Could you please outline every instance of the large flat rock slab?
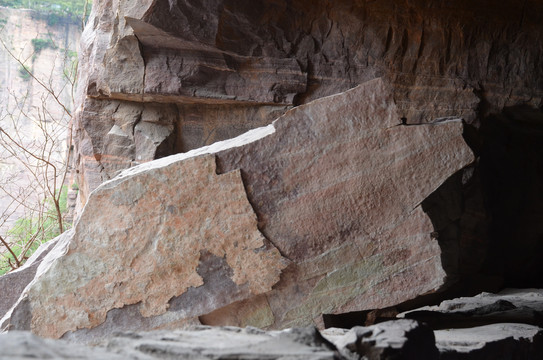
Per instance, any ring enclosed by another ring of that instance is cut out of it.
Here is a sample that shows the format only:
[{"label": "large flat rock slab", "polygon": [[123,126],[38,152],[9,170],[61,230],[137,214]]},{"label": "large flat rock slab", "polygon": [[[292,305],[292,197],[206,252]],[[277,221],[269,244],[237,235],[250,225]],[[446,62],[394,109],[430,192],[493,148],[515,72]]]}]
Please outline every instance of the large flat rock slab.
[{"label": "large flat rock slab", "polygon": [[463,124],[458,120],[415,126],[401,125],[391,91],[380,78],[349,91],[293,109],[267,127],[257,129],[233,139],[187,153],[164,158],[125,171],[93,192],[63,254],[45,262],[12,311],[2,321],[4,327],[30,330],[45,337],[99,338],[118,330],[144,330],[181,327],[193,323],[281,328],[313,324],[322,327],[322,313],[332,314],[394,305],[440,288],[445,284],[447,275],[442,266],[440,248],[431,222],[419,204],[449,177],[473,161],[473,154],[462,138]]},{"label": "large flat rock slab", "polygon": [[[224,172],[241,169],[249,199],[259,219],[259,228],[292,264],[282,277],[281,281],[267,297],[274,314],[273,327],[288,327],[311,323],[321,326],[321,314],[346,312],[390,306],[440,288],[447,279],[441,263],[441,253],[437,240],[432,237],[433,226],[419,204],[450,176],[474,160],[462,137],[462,122],[458,120],[415,126],[402,126],[390,91],[382,80],[378,79],[366,83],[350,91],[295,108],[276,121],[273,134],[245,146],[228,149],[217,154],[218,170]],[[219,325],[225,321],[225,313],[215,313]],[[203,319],[214,325],[213,315]],[[239,309],[230,308],[225,311],[237,314]]]},{"label": "large flat rock slab", "polygon": [[[140,316],[149,317],[164,314],[170,305],[169,301],[204,285],[204,280],[200,274],[212,266],[223,276],[219,286],[223,288],[221,293],[213,298],[203,307],[188,306],[181,310],[183,319],[201,315],[198,311],[211,311],[218,307],[268,291],[279,279],[280,272],[286,265],[278,251],[261,235],[256,226],[256,218],[246,197],[239,171],[217,176],[213,156],[201,156],[125,177],[104,185],[94,193],[75,229],[75,233],[63,254],[45,268],[38,268],[38,275],[28,289],[24,299],[15,310],[11,326],[31,330],[37,334],[48,337],[59,337],[67,332],[83,328],[92,328],[105,322],[107,311],[138,303]],[[200,293],[196,294],[188,303],[203,301]],[[29,309],[29,317],[16,317]]]}]

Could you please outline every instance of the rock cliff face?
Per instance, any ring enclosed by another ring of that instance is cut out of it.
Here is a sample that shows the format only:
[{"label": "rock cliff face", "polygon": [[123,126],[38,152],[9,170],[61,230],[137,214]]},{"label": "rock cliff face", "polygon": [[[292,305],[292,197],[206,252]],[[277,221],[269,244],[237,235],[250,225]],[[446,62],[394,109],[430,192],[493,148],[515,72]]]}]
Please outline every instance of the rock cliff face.
[{"label": "rock cliff face", "polygon": [[407,123],[422,123],[446,116],[460,117],[471,123],[489,112],[501,111],[503,106],[526,103],[541,107],[543,72],[539,60],[542,55],[542,4],[538,1],[526,1],[520,6],[517,2],[465,1],[450,6],[439,1],[375,1],[347,0],[318,2],[299,0],[285,1],[248,0],[240,1],[212,0],[198,3],[191,1],[140,1],[136,4],[117,1],[97,1],[83,39],[82,74],[79,112],[77,116],[79,168],[83,186],[81,199],[84,204],[91,189],[135,163],[190,149],[235,136],[249,129],[267,124],[288,106],[299,105],[320,97],[344,91],[364,81],[385,75],[392,85],[399,116],[407,118]]},{"label": "rock cliff face", "polygon": [[[538,186],[543,180],[538,153],[542,143],[541,112],[543,93],[543,69],[540,63],[543,53],[543,5],[540,1],[528,0],[521,5],[514,1],[493,2],[485,0],[456,2],[452,5],[438,1],[380,1],[346,0],[317,2],[304,0],[258,1],[211,0],[207,2],[150,0],[133,5],[123,1],[97,2],[82,41],[81,82],[78,97],[80,102],[76,116],[76,160],[81,184],[80,203],[84,204],[92,190],[124,169],[141,162],[196,148],[236,136],[252,128],[266,125],[290,108],[329,95],[345,91],[365,81],[381,77],[390,85],[399,116],[412,125],[449,117],[462,118],[469,125],[465,136],[481,161],[469,176],[458,175],[424,204],[440,234],[441,245],[458,259],[447,264],[449,275],[471,281],[473,273],[484,271],[504,279],[511,286],[543,286],[538,279],[543,271],[537,260],[543,232],[537,220],[543,201]],[[524,245],[517,251],[512,243]],[[499,200],[504,192],[512,195]]]},{"label": "rock cliff face", "polygon": [[118,0],[96,2],[82,41],[81,75],[75,124],[76,160],[81,185],[80,206],[85,204],[91,191],[123,170],[142,162],[186,151],[236,136],[250,129],[266,125],[289,109],[328,95],[343,92],[365,81],[380,77],[390,86],[399,116],[409,124],[420,124],[450,117],[462,118],[468,125],[465,136],[481,162],[467,174],[458,174],[423,204],[438,232],[442,248],[456,260],[445,262],[449,276],[475,283],[476,290],[497,290],[473,279],[473,274],[483,271],[512,286],[542,286],[543,268],[538,261],[543,233],[538,220],[543,201],[539,190],[543,171],[538,156],[542,141],[543,72],[540,61],[543,55],[543,5],[540,1],[528,0],[521,5],[514,1],[493,2],[485,0],[456,2],[452,5],[438,1],[376,1],[354,0],[324,1],[210,0],[206,2],[150,0],[135,4]]}]

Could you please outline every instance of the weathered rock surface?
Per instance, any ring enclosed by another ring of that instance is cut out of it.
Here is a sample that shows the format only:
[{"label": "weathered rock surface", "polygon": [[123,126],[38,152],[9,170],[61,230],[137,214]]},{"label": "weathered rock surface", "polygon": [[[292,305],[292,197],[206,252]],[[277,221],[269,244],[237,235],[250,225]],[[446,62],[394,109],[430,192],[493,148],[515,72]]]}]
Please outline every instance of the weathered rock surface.
[{"label": "weathered rock surface", "polygon": [[[320,314],[334,313],[389,306],[437,289],[444,284],[446,275],[442,268],[438,243],[431,235],[433,230],[430,222],[419,206],[421,201],[446,179],[438,174],[452,174],[474,159],[460,136],[461,122],[455,121],[419,126],[401,126],[390,94],[381,80],[373,80],[343,94],[323,99],[291,110],[274,124],[275,133],[243,148],[233,148],[217,154],[218,170],[224,172],[241,168],[249,199],[259,218],[259,228],[280,250],[283,255],[295,263],[283,275],[282,280],[267,297],[272,309],[284,308],[283,313],[273,310],[275,317],[273,324],[277,327],[290,327],[314,322],[322,326]],[[239,313],[235,304],[225,312]],[[296,299],[289,304],[284,299]],[[225,316],[220,312],[209,315]]]},{"label": "weathered rock surface", "polygon": [[[17,328],[29,328],[41,336],[59,337],[68,331],[94,327],[104,322],[108,311],[128,305],[139,304],[139,311],[143,317],[157,316],[167,312],[170,300],[204,284],[198,267],[206,269],[216,262],[221,265],[214,269],[224,278],[222,288],[213,288],[221,295],[212,297],[201,307],[187,306],[182,309],[182,318],[188,319],[232,302],[268,291],[279,279],[280,272],[285,266],[278,251],[268,244],[256,227],[256,218],[246,197],[238,170],[220,176],[215,173],[215,165],[213,156],[201,156],[152,171],[144,171],[127,179],[123,177],[104,185],[95,194],[75,228],[75,234],[67,246],[65,255],[59,258],[47,269],[41,269],[22,301],[30,310],[28,323],[11,323]],[[195,296],[191,302],[201,301],[201,296]]]},{"label": "weathered rock surface", "polygon": [[452,329],[433,332],[424,325],[411,320],[396,320],[368,327],[357,327],[350,330],[333,328],[325,330],[321,333],[314,328],[300,328],[267,332],[254,328],[240,328],[230,327],[216,328],[199,326],[180,331],[130,332],[119,333],[93,347],[66,341],[40,338],[28,332],[15,331],[0,335],[0,359],[12,360],[25,359],[127,359],[142,360],[165,359],[264,359],[317,360],[332,359],[337,360],[448,359],[540,359],[543,352],[543,333],[541,328],[523,324],[498,324],[466,329]]},{"label": "weathered rock surface", "polygon": [[[411,325],[409,329],[405,326],[409,339],[402,336],[401,331],[380,331],[376,342],[374,338],[365,339],[366,349],[362,352],[352,352],[346,348],[338,348],[327,340],[314,328],[299,328],[280,331],[267,332],[254,328],[228,328],[194,327],[186,331],[139,333],[126,333],[118,334],[96,347],[88,347],[59,340],[42,339],[25,332],[11,332],[0,336],[0,359],[52,358],[59,359],[95,359],[99,358],[144,360],[161,359],[243,359],[326,360],[359,359],[361,355],[370,360],[403,359],[412,359],[411,345],[428,346],[437,354],[437,350],[433,341],[428,344],[422,342],[434,336],[430,331],[428,338],[416,333],[412,329],[421,328],[417,323],[403,320]],[[350,334],[335,336],[333,340],[347,338]],[[417,355],[424,355],[424,348],[419,348]],[[422,338],[418,339],[412,335],[418,335]],[[372,333],[372,329],[367,330]]]},{"label": "weathered rock surface", "polygon": [[436,346],[434,334],[430,328],[422,324],[412,320],[394,320],[367,327],[355,327],[349,330],[331,329],[323,331],[323,336],[331,341],[341,352],[346,358],[353,359],[426,359],[430,360],[439,358],[439,352]]},{"label": "weathered rock surface", "polygon": [[3,319],[3,327],[30,330],[45,337],[100,338],[116,330],[174,328],[193,322],[278,328],[315,324],[322,326],[321,314],[353,311],[392,305],[438,289],[445,284],[447,275],[442,267],[441,252],[430,221],[419,204],[451,175],[471,162],[474,157],[462,138],[463,122],[456,120],[416,126],[402,126],[391,93],[383,81],[376,79],[347,92],[312,102],[289,111],[272,125],[251,131],[237,138],[184,154],[168,157],[127,170],[95,191],[86,206],[69,243],[61,244],[45,265],[40,265],[37,275],[11,313]]},{"label": "weathered rock surface", "polygon": [[459,327],[463,328],[498,323],[523,323],[543,327],[543,289],[507,289],[497,294],[483,293],[473,297],[465,297],[444,301],[438,306],[428,306],[401,314],[399,316],[424,322],[435,329],[442,329]]},{"label": "weathered rock surface", "polygon": [[452,329],[441,330],[435,331],[436,343],[440,353],[440,359],[467,359],[471,360],[480,359],[519,359],[539,359],[543,358],[543,329],[533,325],[509,323],[501,323],[482,326],[472,328]]},{"label": "weathered rock surface", "polygon": [[[83,191],[80,197],[83,203],[98,184],[115,176],[118,169],[129,167],[138,157],[132,153],[121,156],[102,147],[101,139],[114,128],[111,119],[91,120],[99,110],[121,102],[129,107],[145,102],[160,102],[177,107],[179,111],[170,114],[167,122],[177,129],[170,131],[169,141],[177,144],[167,154],[187,150],[240,134],[249,129],[270,123],[285,106],[302,104],[321,97],[345,91],[365,81],[381,76],[389,77],[400,114],[411,123],[422,123],[449,116],[460,117],[469,122],[492,111],[500,111],[503,107],[523,103],[541,107],[543,94],[543,72],[539,60],[543,55],[543,11],[541,3],[535,0],[526,1],[522,6],[511,0],[494,3],[487,0],[465,1],[451,5],[437,1],[427,2],[344,0],[330,2],[249,0],[212,0],[196,4],[192,1],[140,1],[136,4],[116,1],[96,1],[82,43],[79,106],[75,121],[78,163]],[[195,104],[221,106],[225,115],[231,108],[239,112],[260,113],[259,118],[242,116],[217,128],[227,130],[209,133],[217,118],[208,119],[205,107],[195,108]],[[122,148],[136,146],[131,134],[110,140]],[[188,109],[202,119],[197,128],[185,115]]]},{"label": "weathered rock surface", "polygon": [[[58,238],[41,245],[36,251],[25,263],[23,266],[11,272],[0,277],[0,289],[2,289],[0,300],[0,318],[4,316],[13,306],[17,301],[26,287],[34,278],[38,267],[43,259],[56,244],[60,240]],[[68,232],[63,235],[64,238],[70,236],[71,232]]]}]

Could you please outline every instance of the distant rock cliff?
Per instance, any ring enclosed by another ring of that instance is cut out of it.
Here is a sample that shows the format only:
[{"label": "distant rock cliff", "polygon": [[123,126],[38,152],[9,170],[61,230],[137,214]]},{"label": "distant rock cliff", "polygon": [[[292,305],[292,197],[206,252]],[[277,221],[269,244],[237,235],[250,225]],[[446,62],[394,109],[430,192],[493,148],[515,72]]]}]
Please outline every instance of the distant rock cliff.
[{"label": "distant rock cliff", "polygon": [[[51,82],[51,88],[60,94],[60,100],[71,107],[73,101],[71,89],[67,84],[65,70],[69,70],[72,61],[77,61],[77,53],[81,33],[80,26],[72,23],[48,25],[46,20],[41,20],[35,17],[33,10],[13,9],[0,7],[0,19],[1,39],[13,53],[38,78],[47,83]],[[3,109],[16,107],[16,99],[11,93],[25,100],[24,106],[27,110],[41,105],[41,96],[45,91],[23,71],[22,66],[0,45],[0,99]],[[52,109],[54,117],[61,117],[65,116],[60,109]]]},{"label": "distant rock cliff", "polygon": [[[73,90],[69,80],[75,80],[75,73],[70,74],[77,62],[77,53],[81,31],[80,26],[72,23],[59,23],[49,26],[46,20],[37,18],[36,13],[31,10],[15,9],[0,7],[0,38],[5,44],[7,49],[0,45],[0,125],[14,137],[13,127],[17,126],[24,146],[44,142],[38,127],[40,123],[48,123],[51,132],[59,132],[54,136],[61,142],[52,156],[65,157],[67,132],[70,117],[45,89],[25,71],[25,67],[48,88],[56,93],[60,102],[71,111],[73,104]],[[31,181],[23,165],[6,158],[4,150],[0,150],[1,183],[5,185],[5,179],[15,176],[12,194],[19,193],[18,188]],[[23,213],[21,208],[11,215],[2,230],[7,230]],[[12,201],[1,193],[0,198],[0,214],[4,214],[5,207]],[[17,62],[14,56],[22,62]],[[25,197],[24,193],[18,196]],[[55,125],[50,124],[54,120]]]}]

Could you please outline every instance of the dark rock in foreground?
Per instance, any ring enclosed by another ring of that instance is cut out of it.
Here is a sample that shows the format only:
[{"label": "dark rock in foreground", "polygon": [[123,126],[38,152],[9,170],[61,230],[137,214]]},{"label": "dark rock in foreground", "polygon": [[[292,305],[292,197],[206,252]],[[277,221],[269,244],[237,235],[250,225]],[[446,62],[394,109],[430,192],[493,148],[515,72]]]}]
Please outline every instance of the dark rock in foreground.
[{"label": "dark rock in foreground", "polygon": [[420,323],[410,320],[398,320],[394,321],[389,321],[367,327],[355,327],[348,331],[341,336],[334,334],[335,330],[325,330],[323,334],[334,343],[346,358],[353,359],[414,359],[418,358],[423,359],[430,360],[439,358],[439,353],[435,343],[435,339],[434,334],[430,328]]},{"label": "dark rock in foreground", "polygon": [[52,358],[59,359],[135,359],[139,360],[166,359],[286,359],[295,360],[358,359],[362,356],[367,359],[404,359],[412,358],[414,354],[424,354],[433,353],[435,357],[427,357],[437,359],[437,350],[433,341],[433,334],[429,329],[411,320],[401,320],[366,328],[361,328],[342,334],[331,336],[340,348],[324,338],[318,330],[313,327],[267,332],[254,328],[216,327],[198,326],[190,330],[169,332],[129,333],[119,334],[97,347],[90,347],[59,340],[42,339],[26,332],[12,332],[0,336],[0,359]]},{"label": "dark rock in foreground", "polygon": [[499,323],[521,323],[543,327],[543,290],[537,289],[507,289],[497,294],[483,293],[473,297],[465,297],[444,301],[438,306],[428,306],[402,314],[399,316],[427,323],[434,329],[463,328]]},{"label": "dark rock in foreground", "polygon": [[199,326],[183,331],[131,332],[120,333],[94,347],[58,340],[42,339],[30,333],[14,331],[0,336],[0,359],[126,359],[143,360],[166,359],[205,359],[328,360],[353,360],[450,359],[541,359],[543,354],[543,329],[531,325],[517,324],[497,324],[469,329],[455,329],[432,332],[430,328],[416,321],[404,319],[377,324],[369,327],[356,327],[350,330],[333,328],[325,330],[321,333],[313,327],[268,332],[254,328],[218,327]]}]

